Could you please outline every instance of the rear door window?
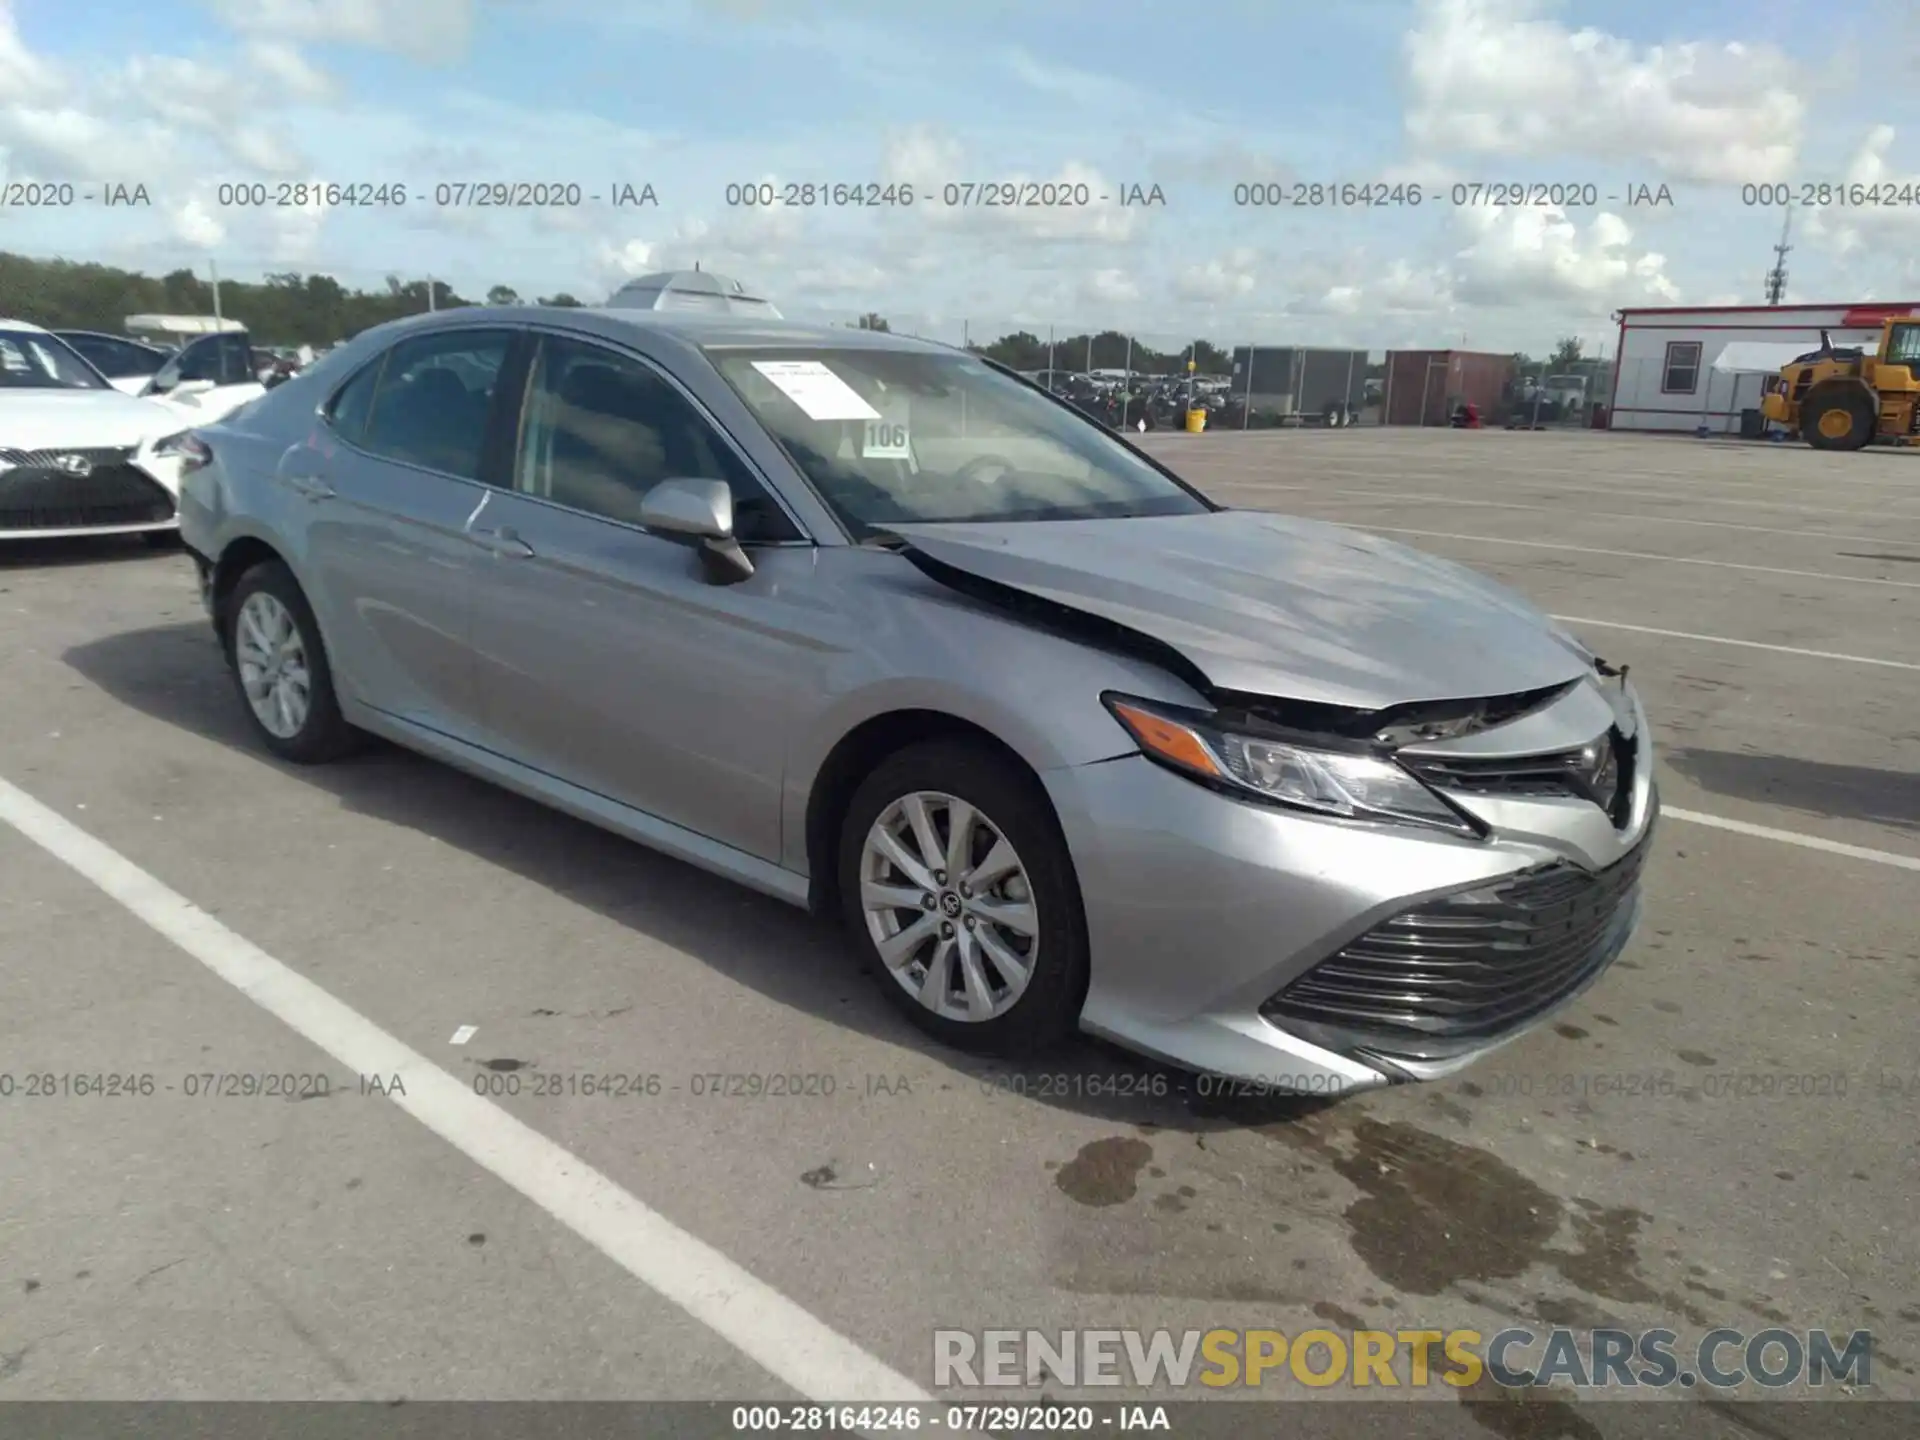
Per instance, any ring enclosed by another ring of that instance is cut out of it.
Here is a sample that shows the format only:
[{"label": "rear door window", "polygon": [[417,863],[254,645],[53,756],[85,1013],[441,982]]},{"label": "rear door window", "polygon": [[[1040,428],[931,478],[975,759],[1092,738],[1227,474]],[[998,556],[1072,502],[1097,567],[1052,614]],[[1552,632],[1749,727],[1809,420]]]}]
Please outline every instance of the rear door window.
[{"label": "rear door window", "polygon": [[[493,400],[513,338],[510,330],[461,330],[414,337],[395,346],[379,369],[355,443],[376,455],[466,479],[479,480]],[[355,398],[356,379],[341,396],[335,414],[343,438],[352,438],[341,425],[359,420],[356,413],[341,414]]]}]

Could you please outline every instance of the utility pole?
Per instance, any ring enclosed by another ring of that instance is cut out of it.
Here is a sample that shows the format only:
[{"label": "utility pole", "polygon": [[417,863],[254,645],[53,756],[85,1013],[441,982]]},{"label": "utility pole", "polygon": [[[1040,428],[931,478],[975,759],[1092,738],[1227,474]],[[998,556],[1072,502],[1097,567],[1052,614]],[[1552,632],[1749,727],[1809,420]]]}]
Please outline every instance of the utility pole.
[{"label": "utility pole", "polygon": [[1766,277],[1766,301],[1769,306],[1779,306],[1783,301],[1787,279],[1786,257],[1792,247],[1788,243],[1792,209],[1784,210],[1781,236],[1774,249],[1776,259],[1775,264]]},{"label": "utility pole", "polygon": [[209,264],[214,315],[218,327],[222,322],[222,315],[219,280],[217,270],[217,262],[210,259]]},{"label": "utility pole", "polygon": [[435,279],[430,273],[426,278],[426,287],[427,309],[431,313],[437,309],[435,291]]}]

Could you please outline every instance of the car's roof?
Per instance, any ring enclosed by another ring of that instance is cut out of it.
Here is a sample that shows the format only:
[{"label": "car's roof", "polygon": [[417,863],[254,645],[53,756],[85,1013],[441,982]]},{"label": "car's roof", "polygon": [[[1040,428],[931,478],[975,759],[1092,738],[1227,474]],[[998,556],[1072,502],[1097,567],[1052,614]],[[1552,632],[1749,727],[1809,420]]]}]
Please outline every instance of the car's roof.
[{"label": "car's roof", "polygon": [[75,327],[62,327],[52,331],[55,335],[66,336],[70,335],[104,339],[152,350],[159,350],[163,348],[135,337],[117,334],[109,331],[100,331]]},{"label": "car's roof", "polygon": [[734,314],[681,311],[628,310],[615,307],[570,307],[518,305],[498,307],[463,307],[457,310],[431,312],[394,322],[394,331],[440,323],[478,323],[549,324],[592,331],[610,338],[661,339],[701,348],[804,349],[861,349],[953,354],[957,348],[887,332]]},{"label": "car's roof", "polygon": [[6,329],[22,332],[41,334],[51,333],[43,327],[27,322],[0,316],[0,329]]}]

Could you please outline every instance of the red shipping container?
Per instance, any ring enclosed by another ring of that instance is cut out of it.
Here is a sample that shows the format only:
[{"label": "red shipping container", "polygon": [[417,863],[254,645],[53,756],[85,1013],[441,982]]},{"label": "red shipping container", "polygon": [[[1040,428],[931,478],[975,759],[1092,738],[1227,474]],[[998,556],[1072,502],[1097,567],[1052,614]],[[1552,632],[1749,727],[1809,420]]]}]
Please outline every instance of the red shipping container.
[{"label": "red shipping container", "polygon": [[1455,350],[1390,351],[1386,359],[1382,417],[1384,424],[1446,426],[1452,413],[1463,403],[1477,406],[1484,424],[1502,424],[1512,404],[1515,369],[1513,355]]}]

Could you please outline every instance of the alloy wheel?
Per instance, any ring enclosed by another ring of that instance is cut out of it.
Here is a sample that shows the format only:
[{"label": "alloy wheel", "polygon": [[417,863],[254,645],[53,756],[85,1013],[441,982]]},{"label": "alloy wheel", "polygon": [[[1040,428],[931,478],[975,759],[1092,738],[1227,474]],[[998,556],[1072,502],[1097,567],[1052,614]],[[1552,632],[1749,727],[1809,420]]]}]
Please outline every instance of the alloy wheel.
[{"label": "alloy wheel", "polygon": [[311,710],[312,682],[305,642],[295,617],[280,599],[264,590],[248,595],[237,616],[235,628],[235,663],[246,698],[257,720],[273,736],[282,740],[294,739],[305,727]]},{"label": "alloy wheel", "polygon": [[979,1024],[1007,1013],[1025,992],[1039,957],[1039,925],[1026,866],[1006,835],[978,808],[957,796],[915,791],[887,805],[869,829],[860,856],[860,902],[868,932],[884,965],[895,981],[929,1011],[948,1019]]}]

